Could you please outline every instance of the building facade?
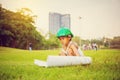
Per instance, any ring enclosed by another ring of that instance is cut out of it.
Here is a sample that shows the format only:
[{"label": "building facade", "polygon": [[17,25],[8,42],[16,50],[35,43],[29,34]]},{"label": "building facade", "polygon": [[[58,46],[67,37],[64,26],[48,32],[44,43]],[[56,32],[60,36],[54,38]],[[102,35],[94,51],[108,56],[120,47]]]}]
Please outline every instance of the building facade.
[{"label": "building facade", "polygon": [[70,22],[71,24],[70,19],[70,14],[64,14],[64,15],[57,13],[49,13],[49,32],[53,34],[56,34],[59,29],[59,28],[65,26],[63,27],[68,27],[70,30]]}]

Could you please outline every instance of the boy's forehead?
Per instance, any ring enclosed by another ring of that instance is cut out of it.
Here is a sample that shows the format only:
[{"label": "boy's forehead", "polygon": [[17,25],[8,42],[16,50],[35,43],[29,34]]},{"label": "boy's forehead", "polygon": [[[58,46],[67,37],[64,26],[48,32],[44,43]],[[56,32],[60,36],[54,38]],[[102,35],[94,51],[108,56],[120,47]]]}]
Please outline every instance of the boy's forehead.
[{"label": "boy's forehead", "polygon": [[60,36],[60,38],[64,37],[66,36]]},{"label": "boy's forehead", "polygon": [[67,38],[67,36],[60,36],[62,37],[58,37],[61,38]]},{"label": "boy's forehead", "polygon": [[58,38],[73,38],[70,36],[61,36]]}]

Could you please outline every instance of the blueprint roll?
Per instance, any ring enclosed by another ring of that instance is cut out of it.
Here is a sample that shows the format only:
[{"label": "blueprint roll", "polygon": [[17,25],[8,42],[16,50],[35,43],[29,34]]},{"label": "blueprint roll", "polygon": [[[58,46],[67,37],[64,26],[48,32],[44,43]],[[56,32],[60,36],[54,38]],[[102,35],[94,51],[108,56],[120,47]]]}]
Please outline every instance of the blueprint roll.
[{"label": "blueprint roll", "polygon": [[46,62],[41,60],[35,59],[34,63],[39,66],[49,67],[56,66],[64,66],[77,65],[81,65],[79,64],[84,65],[91,64],[92,62],[92,61],[91,57],[83,56],[82,57],[78,56],[48,56],[48,57]]}]

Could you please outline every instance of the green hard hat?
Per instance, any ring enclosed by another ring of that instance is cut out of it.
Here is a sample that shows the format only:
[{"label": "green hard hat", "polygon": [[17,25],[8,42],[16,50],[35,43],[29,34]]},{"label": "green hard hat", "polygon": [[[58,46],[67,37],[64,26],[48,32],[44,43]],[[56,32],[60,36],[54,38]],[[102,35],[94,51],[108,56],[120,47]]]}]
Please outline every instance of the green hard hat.
[{"label": "green hard hat", "polygon": [[72,38],[73,36],[73,35],[71,31],[69,31],[71,30],[66,27],[62,27],[58,30],[57,35],[57,37],[66,36],[71,35]]}]

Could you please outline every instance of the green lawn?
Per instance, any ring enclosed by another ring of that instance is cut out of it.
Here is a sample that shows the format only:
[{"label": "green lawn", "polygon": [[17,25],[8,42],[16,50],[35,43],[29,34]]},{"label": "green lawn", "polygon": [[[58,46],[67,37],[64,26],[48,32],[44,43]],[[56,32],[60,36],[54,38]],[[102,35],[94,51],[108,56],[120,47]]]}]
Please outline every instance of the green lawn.
[{"label": "green lawn", "polygon": [[42,67],[41,67],[34,65],[34,59],[46,60],[48,55],[57,55],[59,51],[60,50],[39,50],[31,51],[31,52],[27,50],[14,49],[10,48],[0,47],[0,80],[120,80],[120,50],[113,50],[107,49],[109,50],[88,51],[84,51],[85,55],[87,56],[91,56],[93,60],[92,64],[90,65],[83,66],[79,65],[75,66],[57,67],[46,68]]}]

